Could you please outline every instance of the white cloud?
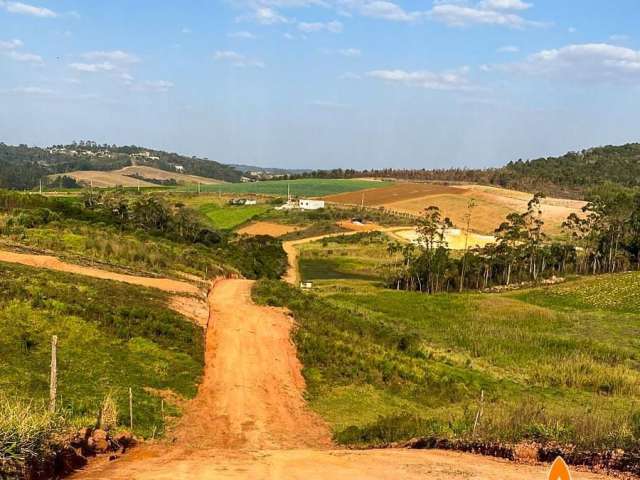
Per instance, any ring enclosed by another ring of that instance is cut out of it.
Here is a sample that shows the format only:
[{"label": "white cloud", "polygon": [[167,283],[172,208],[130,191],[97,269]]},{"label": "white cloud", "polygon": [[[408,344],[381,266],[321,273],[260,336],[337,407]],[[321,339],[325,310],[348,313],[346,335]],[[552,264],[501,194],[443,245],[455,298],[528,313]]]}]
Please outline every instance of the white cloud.
[{"label": "white cloud", "polygon": [[46,96],[56,94],[53,90],[45,88],[33,86],[25,86],[23,87],[17,87],[9,89],[1,89],[0,92],[1,94],[20,95],[25,95]]},{"label": "white cloud", "polygon": [[520,48],[516,46],[510,45],[505,46],[501,47],[496,50],[500,53],[516,53],[520,51]]},{"label": "white cloud", "polygon": [[348,14],[352,11],[364,16],[374,18],[391,21],[402,22],[412,22],[418,20],[426,15],[427,11],[407,11],[397,4],[386,0],[338,0],[338,12],[342,12]]},{"label": "white cloud", "polygon": [[292,40],[295,39],[295,36],[290,33],[285,33],[284,32],[283,37],[288,40]]},{"label": "white cloud", "polygon": [[47,8],[35,6],[19,2],[11,1],[0,1],[0,7],[11,13],[29,15],[44,18],[53,18],[58,16],[57,13]]},{"label": "white cloud", "polygon": [[289,23],[289,20],[274,9],[267,6],[257,6],[248,14],[238,17],[237,21],[252,21],[264,25],[274,25],[278,24]]},{"label": "white cloud", "polygon": [[164,80],[155,80],[149,81],[144,82],[138,86],[138,90],[155,92],[160,93],[164,93],[168,91],[175,86],[172,82]]},{"label": "white cloud", "polygon": [[19,49],[24,45],[22,41],[18,39],[14,39],[6,41],[0,41],[0,54],[15,61],[36,64],[44,64],[43,58],[39,55],[27,52],[20,51]]},{"label": "white cloud", "polygon": [[409,22],[416,20],[425,14],[422,12],[408,12],[395,3],[381,0],[366,2],[360,8],[360,12],[364,15],[370,17],[394,21]]},{"label": "white cloud", "polygon": [[101,63],[73,63],[69,64],[69,67],[77,71],[90,73],[107,72],[115,70],[116,68],[112,63],[108,62],[103,62]]},{"label": "white cloud", "polygon": [[493,10],[526,10],[532,7],[533,5],[529,3],[526,3],[520,0],[482,0],[479,5],[482,8]]},{"label": "white cloud", "polygon": [[228,51],[216,51],[214,54],[214,60],[222,62],[226,62],[230,63],[235,67],[242,68],[247,67],[264,68],[265,66],[264,62],[257,60],[248,58],[244,55],[234,51],[226,50]]},{"label": "white cloud", "polygon": [[460,27],[476,24],[503,26],[514,28],[522,28],[528,26],[541,26],[541,23],[529,21],[517,14],[502,11],[471,7],[455,4],[448,3],[435,5],[430,13],[431,18],[437,21],[444,23],[449,26]]},{"label": "white cloud", "polygon": [[338,53],[343,56],[348,57],[358,57],[362,54],[361,50],[354,48],[348,48],[346,49],[340,49]]},{"label": "white cloud", "polygon": [[403,70],[377,70],[366,73],[368,77],[377,79],[392,83],[396,83],[414,87],[418,87],[435,90],[474,90],[468,79],[468,68],[464,67],[455,71],[439,72],[419,71],[411,72]]},{"label": "white cloud", "polygon": [[134,77],[130,74],[126,72],[122,72],[124,73],[120,73],[117,77],[121,80],[123,84],[128,85],[132,85],[134,81]]},{"label": "white cloud", "polygon": [[214,59],[216,60],[235,61],[239,61],[244,59],[245,57],[242,55],[236,52],[232,51],[216,51],[214,54]]},{"label": "white cloud", "polygon": [[232,38],[252,40],[258,38],[253,33],[246,31],[236,31],[238,32],[233,32],[228,34],[228,37]]},{"label": "white cloud", "polygon": [[0,41],[0,50],[13,50],[19,48],[23,46],[23,42],[21,40],[17,39],[11,39],[13,40],[4,41]]},{"label": "white cloud", "polygon": [[320,22],[302,22],[298,23],[297,28],[301,31],[305,33],[313,33],[317,32],[326,31],[332,33],[338,33],[342,32],[343,28],[343,24],[338,21],[331,21],[326,23]]},{"label": "white cloud", "polygon": [[192,31],[191,29],[187,27],[183,27],[181,30],[181,33],[187,35],[192,33]]},{"label": "white cloud", "polygon": [[7,52],[6,56],[16,61],[21,62],[29,63],[40,64],[44,63],[43,58],[39,55],[34,54],[30,53],[19,52],[14,50]]},{"label": "white cloud", "polygon": [[577,29],[574,27],[570,27],[567,29],[568,33],[571,33],[572,34],[577,32]]},{"label": "white cloud", "polygon": [[139,62],[139,58],[131,53],[125,52],[121,50],[115,50],[111,51],[95,51],[84,53],[81,57],[88,60],[97,61],[105,61],[109,62],[127,64],[131,64]]},{"label": "white cloud", "polygon": [[533,74],[576,79],[589,82],[613,82],[640,81],[640,52],[629,48],[602,43],[594,43],[590,44],[575,44],[556,49],[544,50],[530,56],[523,62],[507,66],[507,69]]}]

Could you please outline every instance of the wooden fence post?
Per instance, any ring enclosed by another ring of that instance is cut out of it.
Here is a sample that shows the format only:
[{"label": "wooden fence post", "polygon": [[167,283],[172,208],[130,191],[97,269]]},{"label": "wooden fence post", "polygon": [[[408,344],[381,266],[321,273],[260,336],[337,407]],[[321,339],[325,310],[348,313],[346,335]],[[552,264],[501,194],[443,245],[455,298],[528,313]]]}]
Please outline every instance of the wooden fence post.
[{"label": "wooden fence post", "polygon": [[133,401],[132,390],[130,386],[129,388],[129,407],[130,425],[130,429],[133,430]]},{"label": "wooden fence post", "polygon": [[54,413],[56,409],[57,385],[57,341],[58,339],[56,335],[53,335],[51,342],[51,353],[50,376],[50,393],[49,412]]},{"label": "wooden fence post", "polygon": [[475,435],[476,429],[483,412],[484,394],[484,390],[481,390],[481,395],[479,408],[476,415],[473,428],[473,435]]}]

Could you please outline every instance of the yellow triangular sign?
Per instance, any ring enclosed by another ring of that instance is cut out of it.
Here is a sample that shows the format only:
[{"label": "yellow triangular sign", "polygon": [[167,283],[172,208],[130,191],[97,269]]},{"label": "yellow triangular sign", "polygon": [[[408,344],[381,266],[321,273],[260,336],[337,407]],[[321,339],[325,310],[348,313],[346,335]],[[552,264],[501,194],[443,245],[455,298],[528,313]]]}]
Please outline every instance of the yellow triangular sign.
[{"label": "yellow triangular sign", "polygon": [[571,474],[566,463],[565,462],[562,457],[558,456],[553,463],[547,480],[572,480]]}]

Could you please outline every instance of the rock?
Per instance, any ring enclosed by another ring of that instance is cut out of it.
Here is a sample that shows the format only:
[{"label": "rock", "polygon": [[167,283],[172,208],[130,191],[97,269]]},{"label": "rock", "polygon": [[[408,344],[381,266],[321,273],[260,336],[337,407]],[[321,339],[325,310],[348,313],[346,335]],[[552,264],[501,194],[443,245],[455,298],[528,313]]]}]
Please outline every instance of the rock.
[{"label": "rock", "polygon": [[105,431],[100,429],[96,429],[93,433],[91,439],[93,442],[93,448],[96,452],[100,453],[104,453],[110,449],[110,445],[108,433]]},{"label": "rock", "polygon": [[120,433],[113,439],[118,447],[122,449],[121,452],[124,453],[127,449],[132,447],[136,445],[137,441],[134,435],[131,432],[125,431]]}]

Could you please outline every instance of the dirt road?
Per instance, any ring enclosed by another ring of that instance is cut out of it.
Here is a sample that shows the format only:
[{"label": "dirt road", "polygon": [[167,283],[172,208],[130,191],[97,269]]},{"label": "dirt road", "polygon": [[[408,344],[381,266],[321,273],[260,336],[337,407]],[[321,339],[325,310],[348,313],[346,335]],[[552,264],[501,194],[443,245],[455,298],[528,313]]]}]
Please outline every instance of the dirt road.
[{"label": "dirt road", "polygon": [[206,326],[208,319],[208,308],[201,290],[193,283],[164,278],[155,278],[124,274],[100,269],[73,264],[62,261],[56,257],[44,255],[24,254],[8,251],[0,251],[0,262],[14,263],[33,267],[59,271],[102,279],[118,281],[130,284],[154,288],[174,294],[169,299],[168,307],[190,319],[202,327]]},{"label": "dirt road", "polygon": [[[393,479],[409,479],[457,480],[468,479],[504,480],[546,480],[548,467],[520,465],[501,460],[454,452],[398,449],[358,451],[332,449],[327,426],[307,408],[303,399],[304,383],[294,347],[288,337],[293,322],[281,309],[255,306],[250,299],[251,282],[244,280],[221,280],[210,292],[210,317],[206,343],[205,375],[197,396],[191,403],[169,442],[139,447],[115,462],[97,461],[72,478],[78,479],[149,480],[236,479],[258,480]],[[605,477],[587,473],[575,473],[575,480],[597,480]]]},{"label": "dirt road", "polygon": [[196,295],[201,292],[194,284],[165,278],[158,278],[146,277],[124,274],[68,263],[52,256],[42,255],[24,254],[7,251],[0,251],[0,261],[25,265],[87,276],[102,279],[113,280],[157,289],[174,293],[194,294]]}]

